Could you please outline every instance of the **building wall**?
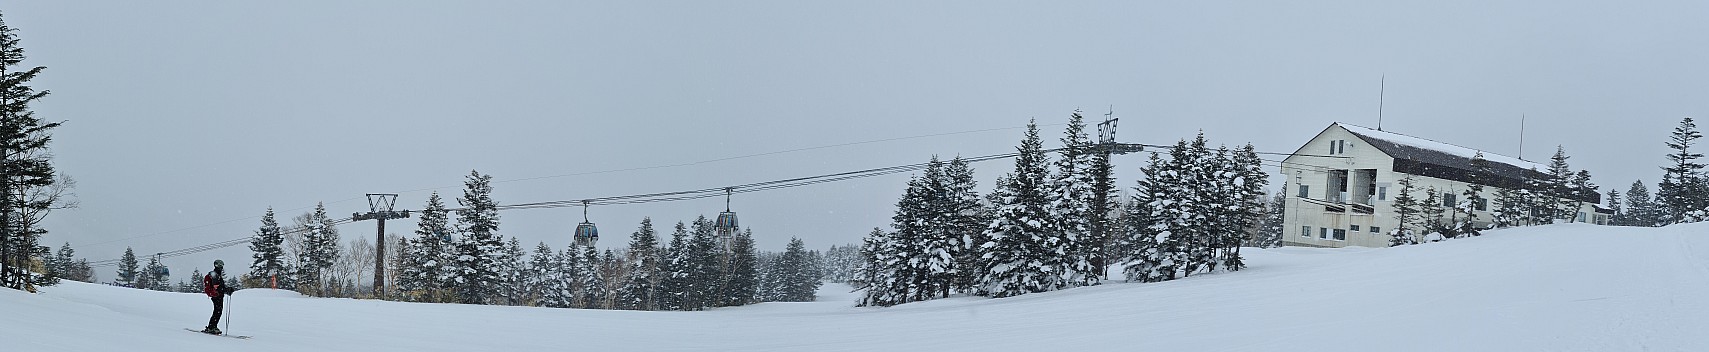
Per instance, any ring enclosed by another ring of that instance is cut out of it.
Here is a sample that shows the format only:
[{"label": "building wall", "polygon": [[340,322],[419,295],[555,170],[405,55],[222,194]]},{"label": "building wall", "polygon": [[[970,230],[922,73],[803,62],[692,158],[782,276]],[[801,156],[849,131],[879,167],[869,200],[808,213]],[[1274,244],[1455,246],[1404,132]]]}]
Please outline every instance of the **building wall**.
[{"label": "building wall", "polygon": [[[1391,239],[1388,233],[1399,225],[1391,206],[1399,188],[1396,181],[1408,175],[1392,171],[1394,159],[1339,126],[1332,126],[1305,144],[1296,154],[1285,159],[1280,170],[1286,178],[1283,244],[1288,246],[1337,247],[1353,246],[1386,247]],[[1454,194],[1457,200],[1465,198],[1460,193],[1466,190],[1467,183],[1413,175],[1415,191],[1412,196],[1422,199],[1426,189],[1433,187],[1443,194]],[[1485,211],[1477,211],[1477,224],[1489,224],[1493,218],[1495,188],[1486,186],[1480,194],[1488,203]],[[1343,200],[1334,188],[1340,186],[1332,183],[1339,170],[1347,170],[1347,197]],[[1363,214],[1350,205],[1342,211],[1328,210],[1325,204],[1364,203],[1370,206],[1371,214]],[[1375,179],[1369,182],[1359,182],[1358,170],[1374,170]],[[1595,222],[1593,205],[1587,204],[1580,210],[1586,214],[1585,222]],[[1300,185],[1307,185],[1307,199],[1300,199]],[[1341,239],[1337,239],[1335,230],[1341,230]],[[1365,183],[1374,187],[1362,187],[1356,183]],[[1364,192],[1359,188],[1369,188],[1371,192]],[[1347,157],[1343,158],[1328,158],[1319,156]]]}]

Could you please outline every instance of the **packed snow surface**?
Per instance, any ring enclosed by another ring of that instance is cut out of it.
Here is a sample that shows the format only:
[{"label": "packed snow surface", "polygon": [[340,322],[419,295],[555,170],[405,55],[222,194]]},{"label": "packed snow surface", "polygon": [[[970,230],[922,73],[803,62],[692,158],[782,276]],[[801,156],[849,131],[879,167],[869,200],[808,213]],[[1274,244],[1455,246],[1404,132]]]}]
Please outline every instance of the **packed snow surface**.
[{"label": "packed snow surface", "polygon": [[206,323],[210,301],[200,294],[164,293],[76,283],[47,288],[39,295],[0,289],[0,340],[8,351],[561,351],[565,350],[872,351],[1374,351],[1709,351],[1709,249],[1709,223],[1644,229],[1567,224],[1489,232],[1482,237],[1395,248],[1306,249],[1243,249],[1252,267],[1151,285],[1109,281],[1104,285],[1002,299],[962,297],[883,308],[859,308],[845,285],[827,284],[818,302],[764,304],[699,312],[645,312],[405,303],[368,300],[308,298],[289,292],[251,288],[232,295],[230,333],[255,337],[244,341],[183,331]]}]

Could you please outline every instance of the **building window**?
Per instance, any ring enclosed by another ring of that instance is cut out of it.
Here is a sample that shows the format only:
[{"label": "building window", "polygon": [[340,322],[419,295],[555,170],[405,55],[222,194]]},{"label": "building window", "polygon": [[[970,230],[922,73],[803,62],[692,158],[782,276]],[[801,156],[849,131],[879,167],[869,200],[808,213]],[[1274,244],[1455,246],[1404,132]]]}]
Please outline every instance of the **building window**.
[{"label": "building window", "polygon": [[1298,198],[1309,198],[1309,185],[1299,185]]},{"label": "building window", "polygon": [[1320,231],[1319,238],[1327,239],[1328,237],[1329,229],[1327,228],[1319,228]]},{"label": "building window", "polygon": [[1334,229],[1333,231],[1334,239],[1342,241],[1346,240],[1346,231],[1342,229]]},{"label": "building window", "polygon": [[1488,205],[1487,199],[1481,198],[1477,198],[1475,204],[1476,210],[1481,211],[1487,211],[1487,203]]},{"label": "building window", "polygon": [[1380,233],[1380,227],[1374,226],[1370,226],[1372,227],[1369,227],[1371,233]]},{"label": "building window", "polygon": [[1379,186],[1377,190],[1377,199],[1380,201],[1387,201],[1387,190],[1388,186]]},{"label": "building window", "polygon": [[1584,212],[1578,212],[1577,222],[1581,222],[1582,223],[1586,222],[1586,213]]},{"label": "building window", "polygon": [[1349,228],[1350,231],[1358,231],[1360,230],[1360,226],[1358,225],[1350,225]]},{"label": "building window", "polygon": [[1301,235],[1303,237],[1309,238],[1310,236],[1310,226],[1302,226],[1302,230]]},{"label": "building window", "polygon": [[1442,196],[1442,206],[1445,207],[1452,208],[1456,206],[1456,198],[1454,194],[1443,193]]}]

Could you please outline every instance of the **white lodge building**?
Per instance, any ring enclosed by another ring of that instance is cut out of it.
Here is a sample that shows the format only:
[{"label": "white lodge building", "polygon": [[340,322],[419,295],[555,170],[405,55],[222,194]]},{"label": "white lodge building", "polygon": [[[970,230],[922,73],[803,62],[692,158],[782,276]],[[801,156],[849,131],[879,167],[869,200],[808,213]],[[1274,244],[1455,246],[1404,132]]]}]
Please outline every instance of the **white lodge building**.
[{"label": "white lodge building", "polygon": [[[1360,246],[1387,247],[1390,240],[1388,232],[1398,225],[1391,203],[1399,189],[1395,181],[1412,174],[1416,192],[1412,195],[1422,201],[1425,189],[1433,187],[1444,195],[1441,201],[1449,210],[1468,185],[1470,162],[1478,150],[1357,126],[1333,123],[1282,162],[1281,171],[1286,178],[1283,244],[1287,246],[1330,247]],[[1546,166],[1515,158],[1484,152],[1490,171],[1481,196],[1487,201],[1476,205],[1480,227],[1487,226],[1493,217],[1491,201],[1497,188],[1512,188],[1524,185],[1526,179],[1547,170]],[[1574,221],[1601,224],[1606,223],[1607,214],[1597,212],[1600,196],[1592,193]]]}]

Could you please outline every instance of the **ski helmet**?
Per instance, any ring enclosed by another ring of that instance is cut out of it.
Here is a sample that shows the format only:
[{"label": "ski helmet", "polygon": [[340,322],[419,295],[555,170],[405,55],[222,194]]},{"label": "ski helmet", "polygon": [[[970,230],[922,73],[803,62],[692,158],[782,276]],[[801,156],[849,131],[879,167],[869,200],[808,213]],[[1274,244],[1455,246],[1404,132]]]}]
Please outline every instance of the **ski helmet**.
[{"label": "ski helmet", "polygon": [[224,265],[223,260],[216,259],[214,262],[214,268],[217,270],[223,270]]}]

